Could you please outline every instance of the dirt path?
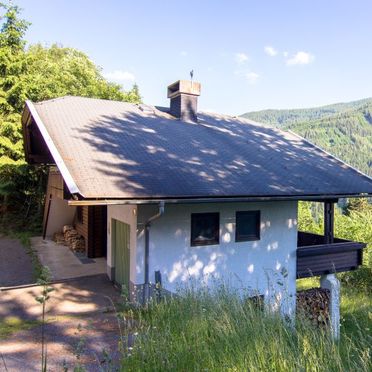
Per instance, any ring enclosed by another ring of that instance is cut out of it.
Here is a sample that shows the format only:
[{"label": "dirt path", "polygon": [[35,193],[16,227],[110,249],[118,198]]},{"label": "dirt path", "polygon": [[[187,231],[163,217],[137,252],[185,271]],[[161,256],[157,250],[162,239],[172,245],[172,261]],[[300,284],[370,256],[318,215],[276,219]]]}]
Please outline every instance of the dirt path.
[{"label": "dirt path", "polygon": [[[118,348],[118,343],[120,339],[117,318],[113,313],[99,313],[87,315],[83,317],[74,317],[62,316],[48,319],[45,331],[47,343],[48,364],[48,371],[61,371],[65,370],[72,371],[78,364],[83,365],[86,371],[102,371],[102,368],[107,367],[103,370],[113,370],[118,364],[119,357]],[[2,353],[8,372],[16,372],[24,370],[30,372],[40,372],[41,360],[41,325],[32,329],[16,333],[5,340],[1,340],[0,351]],[[5,371],[5,367],[0,357],[0,371]]]},{"label": "dirt path", "polygon": [[[80,361],[88,371],[98,371],[103,366],[107,366],[107,359],[118,361],[118,342],[120,338],[118,319],[112,309],[112,304],[119,301],[120,295],[105,275],[97,275],[91,277],[81,278],[65,283],[53,284],[54,290],[48,303],[48,321],[46,327],[46,335],[48,342],[48,371],[63,371],[64,364],[71,372],[73,365]],[[0,355],[4,358],[8,371],[40,371],[41,333],[41,326],[37,325],[31,329],[18,331],[5,339],[0,340]],[[41,307],[35,300],[35,296],[41,292],[41,287],[28,287],[30,288],[17,289],[0,292],[0,320],[9,317],[16,317],[23,320],[40,320]],[[0,356],[0,371],[6,370]],[[104,349],[109,357],[105,357]]]},{"label": "dirt path", "polygon": [[30,256],[26,253],[26,249],[22,245],[17,239],[11,239],[0,236],[0,287],[14,286],[19,285],[34,283],[33,270]]}]

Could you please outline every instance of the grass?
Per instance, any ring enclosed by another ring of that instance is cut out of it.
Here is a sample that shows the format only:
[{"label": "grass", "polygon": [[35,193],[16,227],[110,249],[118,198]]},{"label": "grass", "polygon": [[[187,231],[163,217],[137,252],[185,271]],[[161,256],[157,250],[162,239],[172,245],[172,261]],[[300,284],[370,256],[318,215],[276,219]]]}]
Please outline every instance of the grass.
[{"label": "grass", "polygon": [[213,293],[205,289],[197,291],[186,291],[179,297],[175,297],[159,303],[153,303],[145,310],[136,310],[133,315],[138,319],[138,335],[133,349],[126,349],[123,355],[121,369],[127,371],[370,371],[372,367],[370,357],[372,338],[367,330],[368,312],[372,308],[360,306],[366,298],[350,291],[344,296],[343,309],[356,309],[344,315],[342,337],[339,342],[334,342],[326,331],[315,328],[303,319],[297,320],[295,328],[275,314],[265,314],[247,302],[242,301],[236,294],[223,287]]},{"label": "grass", "polygon": [[41,324],[40,321],[34,320],[23,320],[17,317],[11,316],[0,320],[0,340],[5,339],[14,333],[19,332],[17,331],[27,330],[31,329]]}]

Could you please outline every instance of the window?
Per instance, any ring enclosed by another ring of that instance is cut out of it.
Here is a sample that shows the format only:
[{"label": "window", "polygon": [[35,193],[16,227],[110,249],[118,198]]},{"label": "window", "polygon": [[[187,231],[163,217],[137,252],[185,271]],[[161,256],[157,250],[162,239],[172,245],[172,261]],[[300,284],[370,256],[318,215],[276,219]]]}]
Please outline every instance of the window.
[{"label": "window", "polygon": [[257,240],[261,239],[260,238],[260,211],[237,211],[236,214],[236,232],[235,241],[238,242]]},{"label": "window", "polygon": [[208,245],[219,244],[219,213],[192,213],[191,216],[191,246],[197,246]]}]

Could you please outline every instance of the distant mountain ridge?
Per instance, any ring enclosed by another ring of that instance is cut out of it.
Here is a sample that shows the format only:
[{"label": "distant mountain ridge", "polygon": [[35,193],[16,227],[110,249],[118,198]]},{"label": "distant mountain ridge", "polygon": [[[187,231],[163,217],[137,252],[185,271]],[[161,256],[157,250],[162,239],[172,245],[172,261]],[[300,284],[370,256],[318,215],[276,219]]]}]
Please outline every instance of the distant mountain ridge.
[{"label": "distant mountain ridge", "polygon": [[282,128],[286,130],[290,129],[317,145],[321,147],[353,166],[372,177],[372,98],[369,98],[345,103],[340,103],[319,107],[302,109],[266,110],[245,113],[241,116],[252,120]]}]

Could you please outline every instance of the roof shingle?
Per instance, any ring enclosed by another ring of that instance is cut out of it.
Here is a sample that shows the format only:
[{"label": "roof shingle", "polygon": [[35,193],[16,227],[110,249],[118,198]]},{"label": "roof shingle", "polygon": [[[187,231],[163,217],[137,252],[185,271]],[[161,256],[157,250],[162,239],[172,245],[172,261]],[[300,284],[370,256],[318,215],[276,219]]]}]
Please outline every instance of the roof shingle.
[{"label": "roof shingle", "polygon": [[127,198],[131,199],[205,197],[233,197],[244,196],[269,197],[328,195],[354,195],[364,193],[372,194],[372,182],[369,178],[294,134],[259,124],[245,119],[208,113],[198,113],[198,124],[183,122],[175,119],[162,110],[141,110],[137,105],[121,102],[70,96],[34,104],[35,108],[80,192],[84,198]]}]

